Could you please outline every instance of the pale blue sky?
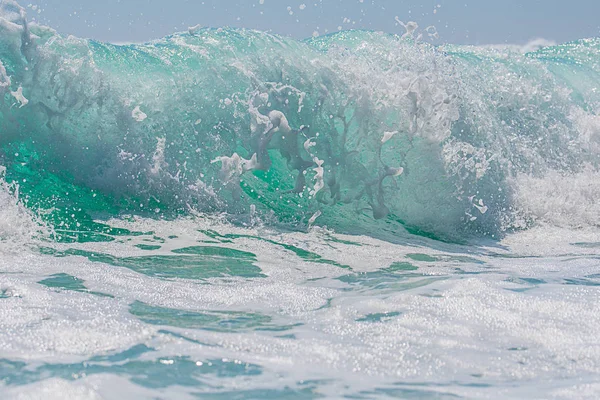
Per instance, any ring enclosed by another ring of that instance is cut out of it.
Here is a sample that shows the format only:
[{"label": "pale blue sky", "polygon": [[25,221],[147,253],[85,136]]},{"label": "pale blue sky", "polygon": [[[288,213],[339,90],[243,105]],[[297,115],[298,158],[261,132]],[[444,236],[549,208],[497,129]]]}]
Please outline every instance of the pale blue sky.
[{"label": "pale blue sky", "polygon": [[266,0],[260,5],[261,0],[21,0],[21,6],[39,6],[41,13],[28,7],[29,15],[65,34],[114,42],[139,42],[161,37],[197,24],[214,27],[226,26],[259,29],[300,38],[311,36],[316,31],[323,34],[342,29],[368,29],[399,33],[403,32],[394,19],[397,15],[401,21],[415,20],[422,28],[434,25],[439,32],[442,42],[479,44],[510,43],[521,44],[538,37],[561,42],[600,35],[600,0],[362,0]]}]

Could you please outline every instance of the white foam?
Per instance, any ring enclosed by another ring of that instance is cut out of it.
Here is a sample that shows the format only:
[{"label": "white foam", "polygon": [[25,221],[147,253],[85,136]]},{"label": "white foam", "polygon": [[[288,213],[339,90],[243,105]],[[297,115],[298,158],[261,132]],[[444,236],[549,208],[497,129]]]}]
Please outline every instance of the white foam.
[{"label": "white foam", "polygon": [[[180,355],[202,366],[209,360],[232,360],[260,365],[263,372],[249,380],[210,374],[211,383],[226,391],[297,388],[297,382],[318,379],[315,390],[328,397],[350,396],[359,392],[391,387],[432,391],[466,397],[496,398],[567,397],[579,386],[592,396],[592,377],[600,373],[600,348],[596,343],[600,311],[594,300],[600,294],[597,286],[565,285],[564,279],[583,280],[598,273],[596,247],[563,247],[565,234],[574,240],[599,241],[597,231],[580,238],[571,230],[544,237],[544,231],[507,238],[499,247],[459,246],[408,236],[400,238],[413,244],[391,244],[367,237],[341,235],[316,227],[308,233],[284,232],[259,226],[244,228],[211,218],[188,218],[170,221],[137,219],[108,221],[110,225],[148,234],[110,243],[45,244],[58,250],[76,247],[94,254],[109,254],[116,257],[173,256],[172,250],[201,245],[231,248],[255,254],[264,278],[211,278],[201,284],[193,279],[164,279],[78,257],[55,257],[29,253],[0,257],[0,329],[0,348],[7,359],[24,361],[34,368],[41,362],[53,364],[80,363],[95,355],[116,354],[142,343],[155,350],[139,359],[166,372],[156,381],[169,380],[169,368],[177,369]],[[118,397],[124,390],[142,398],[160,397],[167,392],[125,379],[120,362],[101,361],[108,369],[100,375],[75,376],[69,382],[56,377],[16,387],[0,387],[2,395],[27,399],[60,392],[77,398]],[[128,312],[129,304],[138,301],[154,306],[196,312],[216,310],[259,313],[271,317],[274,324],[293,325],[283,332],[243,329],[226,332],[145,324]],[[36,283],[58,272],[81,278],[88,290],[110,294],[113,298],[46,287]],[[301,259],[291,245],[349,267],[352,271],[311,258]],[[165,238],[161,249],[150,252],[133,247],[155,237]],[[417,271],[380,271],[396,262],[410,262]],[[171,387],[168,392],[187,399],[190,387]],[[225,243],[215,243],[214,234],[240,236]],[[530,258],[531,251],[545,247],[543,257]],[[211,387],[197,387],[193,390],[212,391]]]},{"label": "white foam", "polygon": [[394,136],[400,132],[396,131],[391,131],[389,132],[384,132],[383,138],[382,138],[381,142],[384,143],[388,142],[389,140],[393,138],[393,136]]},{"label": "white foam", "polygon": [[320,211],[318,211],[312,215],[308,222],[309,227],[310,225],[311,227],[322,214],[322,212]]},{"label": "white foam", "polygon": [[19,199],[18,186],[14,185],[8,185],[4,180],[4,167],[0,166],[0,253],[3,251],[20,251],[21,247],[25,245],[37,237],[44,237],[48,232],[48,228],[42,223],[38,217],[23,205]]},{"label": "white foam", "polygon": [[23,89],[20,85],[19,87],[16,91],[12,92],[11,93],[11,94],[17,101],[20,105],[19,108],[21,108],[25,106],[29,103],[29,101],[23,94]]},{"label": "white foam", "polygon": [[104,398],[99,395],[94,387],[79,383],[55,378],[38,383],[29,385],[24,388],[9,388],[2,390],[0,387],[0,393],[3,393],[4,398],[14,400],[36,400],[40,399],[55,400],[62,400],[66,398],[74,400],[101,400]]},{"label": "white foam", "polygon": [[11,82],[11,80],[7,73],[6,69],[0,60],[0,89],[10,88]]},{"label": "white foam", "polygon": [[142,110],[141,112],[140,106],[136,106],[132,112],[132,118],[138,122],[141,122],[145,120],[148,116]]},{"label": "white foam", "polygon": [[286,116],[282,112],[277,110],[272,110],[268,116],[270,120],[272,126],[275,131],[285,133],[289,133],[291,130],[289,123]]},{"label": "white foam", "polygon": [[510,52],[521,53],[523,54],[537,51],[545,47],[553,46],[557,45],[557,42],[553,40],[542,38],[535,38],[522,45],[518,44],[492,44],[476,46],[485,50],[498,50],[504,52],[508,51]]},{"label": "white foam", "polygon": [[166,138],[156,138],[157,140],[156,150],[155,151],[152,158],[153,163],[154,163],[150,171],[154,175],[156,175],[166,167],[168,166],[165,160]]},{"label": "white foam", "polygon": [[543,222],[562,227],[579,228],[589,226],[600,226],[600,181],[600,172],[588,165],[579,173],[563,173],[551,170],[547,173],[537,177],[526,174],[519,174],[514,181],[515,191],[517,195],[515,207],[526,218],[539,222]]},{"label": "white foam", "polygon": [[239,183],[239,178],[244,174],[249,171],[255,170],[258,166],[257,157],[256,153],[249,159],[245,159],[235,152],[231,157],[224,156],[218,157],[211,162],[214,163],[220,162],[222,166],[221,169],[221,179],[224,184],[233,183]]},{"label": "white foam", "polygon": [[324,160],[321,160],[316,157],[313,157],[313,162],[317,165],[313,169],[314,173],[315,171],[314,182],[315,182],[313,187],[310,191],[310,196],[315,197],[320,191],[324,189],[325,185],[324,178],[324,167],[323,169]]}]

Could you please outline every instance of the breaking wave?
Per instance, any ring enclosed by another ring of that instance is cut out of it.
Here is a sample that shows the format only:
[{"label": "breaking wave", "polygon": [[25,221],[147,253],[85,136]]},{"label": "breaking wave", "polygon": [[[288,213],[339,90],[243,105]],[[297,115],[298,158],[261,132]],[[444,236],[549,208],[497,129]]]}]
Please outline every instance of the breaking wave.
[{"label": "breaking wave", "polygon": [[420,42],[411,30],[403,37],[367,31],[349,31],[302,41],[250,30],[194,28],[147,44],[121,46],[59,35],[50,28],[27,22],[24,9],[12,0],[0,4],[0,160],[7,182],[17,182],[29,208],[44,211],[44,218],[56,227],[69,229],[95,219],[132,213],[164,217],[194,212],[221,213],[242,218],[258,214],[262,220],[301,226],[324,225],[346,232],[396,232],[406,227],[410,232],[451,239],[483,235],[496,237],[506,231],[539,223],[599,225],[600,211],[590,208],[599,190],[589,186],[598,176],[600,149],[600,39],[588,39],[524,53],[506,48],[433,45]]}]

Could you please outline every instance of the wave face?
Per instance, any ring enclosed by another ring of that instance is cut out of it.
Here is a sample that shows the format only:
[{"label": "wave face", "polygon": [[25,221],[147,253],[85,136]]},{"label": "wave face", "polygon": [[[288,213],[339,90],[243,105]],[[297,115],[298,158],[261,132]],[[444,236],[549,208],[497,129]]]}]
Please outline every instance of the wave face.
[{"label": "wave face", "polygon": [[[303,225],[316,223],[348,232],[395,232],[403,226],[413,232],[454,240],[480,234],[495,237],[505,231],[543,221],[558,224],[598,225],[600,210],[589,210],[600,188],[594,187],[600,160],[600,39],[589,39],[527,53],[507,49],[448,46],[436,47],[405,37],[353,30],[301,42],[257,31],[225,29],[195,29],[146,44],[121,46],[59,35],[50,28],[27,23],[24,10],[11,0],[4,1],[0,7],[0,164],[6,168],[6,180],[17,183],[28,207],[43,210],[44,218],[63,228],[95,219],[129,213],[162,216],[193,212],[218,213]],[[568,182],[570,190],[556,191],[561,182]]]}]

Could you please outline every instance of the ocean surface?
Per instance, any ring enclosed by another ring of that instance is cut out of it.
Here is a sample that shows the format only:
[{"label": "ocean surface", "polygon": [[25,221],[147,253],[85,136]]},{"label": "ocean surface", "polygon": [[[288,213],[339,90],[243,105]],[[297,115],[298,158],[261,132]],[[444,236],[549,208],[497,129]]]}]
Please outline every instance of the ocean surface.
[{"label": "ocean surface", "polygon": [[403,36],[366,31],[346,31],[301,41],[252,30],[193,28],[147,44],[117,45],[59,35],[51,28],[28,22],[24,9],[12,0],[0,1],[0,398],[5,399],[519,399],[600,399],[600,39],[592,38],[555,46],[431,46],[408,26]]}]

